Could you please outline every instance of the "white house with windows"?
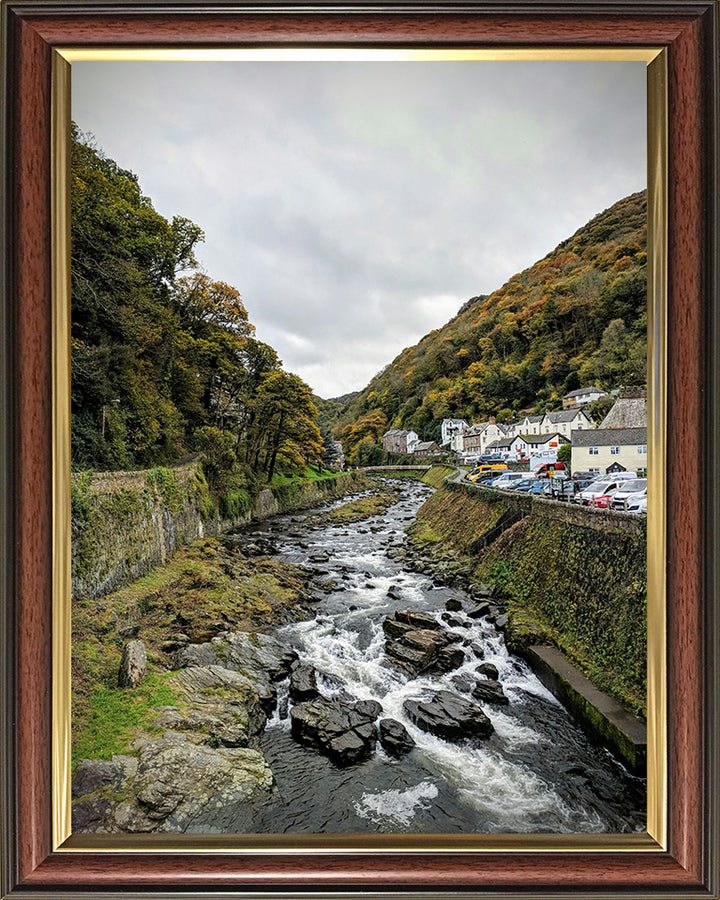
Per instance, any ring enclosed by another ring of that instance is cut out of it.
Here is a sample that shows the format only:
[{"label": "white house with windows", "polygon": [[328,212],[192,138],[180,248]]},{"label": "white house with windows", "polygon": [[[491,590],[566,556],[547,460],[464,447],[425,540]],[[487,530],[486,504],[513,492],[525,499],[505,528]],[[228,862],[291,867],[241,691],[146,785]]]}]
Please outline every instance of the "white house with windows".
[{"label": "white house with windows", "polygon": [[604,475],[611,466],[614,471],[635,471],[639,474],[647,472],[647,427],[631,427],[629,428],[600,428],[590,431],[573,431],[572,436],[572,446],[571,465],[573,472],[588,471]]},{"label": "white house with windows", "polygon": [[459,433],[462,434],[464,430],[469,428],[469,423],[461,419],[443,419],[441,426],[441,446],[449,445],[452,437]]},{"label": "white house with windows", "polygon": [[544,417],[544,415],[526,416],[519,423],[514,424],[514,430],[516,435],[537,435],[541,433],[541,428]]},{"label": "white house with windows", "polygon": [[593,429],[596,427],[594,422],[590,419],[582,409],[571,409],[562,411],[550,412],[546,412],[541,423],[540,433],[544,434],[555,433],[560,433],[566,438],[566,442],[570,441],[571,434],[573,430],[580,430]]},{"label": "white house with windows", "polygon": [[591,403],[605,396],[608,396],[607,392],[594,386],[582,388],[570,392],[563,396],[562,400],[564,409],[580,407]]},{"label": "white house with windows", "polygon": [[563,435],[558,432],[550,434],[520,436],[514,440],[525,442],[525,454],[530,462],[531,471],[541,464],[556,462],[559,448],[567,441]]}]

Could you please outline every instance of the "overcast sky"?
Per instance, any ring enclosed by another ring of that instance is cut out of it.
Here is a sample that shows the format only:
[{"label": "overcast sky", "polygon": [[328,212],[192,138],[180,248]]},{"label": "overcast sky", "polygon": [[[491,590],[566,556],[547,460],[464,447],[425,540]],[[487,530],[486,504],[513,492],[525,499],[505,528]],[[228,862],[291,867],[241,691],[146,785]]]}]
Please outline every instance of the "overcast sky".
[{"label": "overcast sky", "polygon": [[207,236],[197,255],[208,274],[239,289],[259,338],[275,347],[288,370],[299,374],[323,398],[360,389],[402,350],[451,318],[468,298],[495,290],[617,200],[646,186],[645,64],[641,62],[412,62],[276,62],[196,63],[75,62],[72,67],[73,118],[117,164],[138,174],[142,189],[163,216],[184,215],[199,225]]}]

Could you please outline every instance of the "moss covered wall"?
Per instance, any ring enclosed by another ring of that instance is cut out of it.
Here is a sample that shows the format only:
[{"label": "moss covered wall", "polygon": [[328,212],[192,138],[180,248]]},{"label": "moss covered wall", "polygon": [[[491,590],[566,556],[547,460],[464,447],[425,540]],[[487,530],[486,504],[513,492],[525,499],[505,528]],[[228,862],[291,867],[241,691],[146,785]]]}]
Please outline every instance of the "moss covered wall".
[{"label": "moss covered wall", "polygon": [[[646,602],[647,559],[645,518],[623,516],[632,523],[618,528],[612,515],[603,520],[593,512],[556,504],[537,507],[526,500],[524,517],[509,515],[517,501],[498,492],[470,492],[449,486],[436,492],[422,507],[412,531],[417,540],[448,545],[473,559],[473,579],[483,583],[495,582],[508,607],[511,636],[514,623],[528,626],[528,642],[536,642],[538,634],[555,645],[597,685],[640,714],[644,714],[646,687],[647,607]],[[485,539],[491,531],[494,539],[485,547]],[[506,528],[496,527],[506,521]]]},{"label": "moss covered wall", "polygon": [[250,509],[236,518],[221,518],[198,463],[194,462],[186,466],[170,469],[160,468],[141,472],[85,473],[73,476],[71,516],[72,546],[72,596],[99,597],[145,575],[152,567],[162,563],[181,545],[290,510],[302,509],[365,487],[365,480],[357,472],[342,473],[333,478],[284,484],[261,492]]}]

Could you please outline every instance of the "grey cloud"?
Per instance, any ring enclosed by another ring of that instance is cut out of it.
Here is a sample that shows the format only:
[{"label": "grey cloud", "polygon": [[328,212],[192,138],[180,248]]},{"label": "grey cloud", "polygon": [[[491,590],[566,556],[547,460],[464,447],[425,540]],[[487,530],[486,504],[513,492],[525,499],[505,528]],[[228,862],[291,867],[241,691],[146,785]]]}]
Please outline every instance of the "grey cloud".
[{"label": "grey cloud", "polygon": [[184,214],[203,227],[208,237],[199,254],[210,276],[234,284],[244,297],[259,337],[273,344],[289,369],[300,373],[321,395],[361,388],[377,370],[430,329],[442,325],[468,297],[496,289],[515,272],[532,264],[602,209],[645,185],[645,67],[640,63],[411,63],[73,64],[73,113],[81,128],[92,131],[107,154],[137,173],[144,190],[164,215]]}]

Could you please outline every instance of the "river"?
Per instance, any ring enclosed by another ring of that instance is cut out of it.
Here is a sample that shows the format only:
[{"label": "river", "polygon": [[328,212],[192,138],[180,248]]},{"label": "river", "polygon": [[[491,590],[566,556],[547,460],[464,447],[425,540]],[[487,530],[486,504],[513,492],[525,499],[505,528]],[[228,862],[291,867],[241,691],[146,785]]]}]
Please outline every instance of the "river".
[{"label": "river", "polygon": [[[316,750],[299,744],[291,737],[286,684],[280,686],[278,707],[261,738],[261,748],[274,774],[278,789],[273,800],[259,810],[252,830],[263,833],[492,833],[515,832],[583,833],[645,831],[646,818],[646,783],[632,775],[607,751],[592,744],[557,700],[543,686],[524,662],[508,653],[501,633],[485,619],[469,620],[460,630],[467,659],[462,667],[444,675],[408,676],[391,663],[384,652],[383,618],[399,609],[412,609],[440,615],[451,597],[468,606],[473,602],[459,590],[438,585],[431,577],[404,569],[390,551],[404,540],[403,532],[432,491],[421,483],[407,482],[400,500],[383,514],[353,525],[303,529],[303,515],[286,516],[256,529],[270,530],[284,560],[316,568],[318,581],[334,581],[337,587],[316,605],[316,617],[279,628],[277,634],[317,670],[319,690],[325,697],[380,701],[384,716],[399,720],[418,745],[403,758],[390,758],[379,745],[370,760],[340,768]],[[473,642],[481,646],[483,661],[495,664],[510,705],[502,706],[479,703],[493,723],[494,733],[486,740],[451,743],[420,730],[406,717],[403,701],[425,697],[438,690],[449,690],[471,699],[459,676],[472,676],[480,658],[468,646]],[[311,557],[327,555],[327,563],[312,562]]]}]

